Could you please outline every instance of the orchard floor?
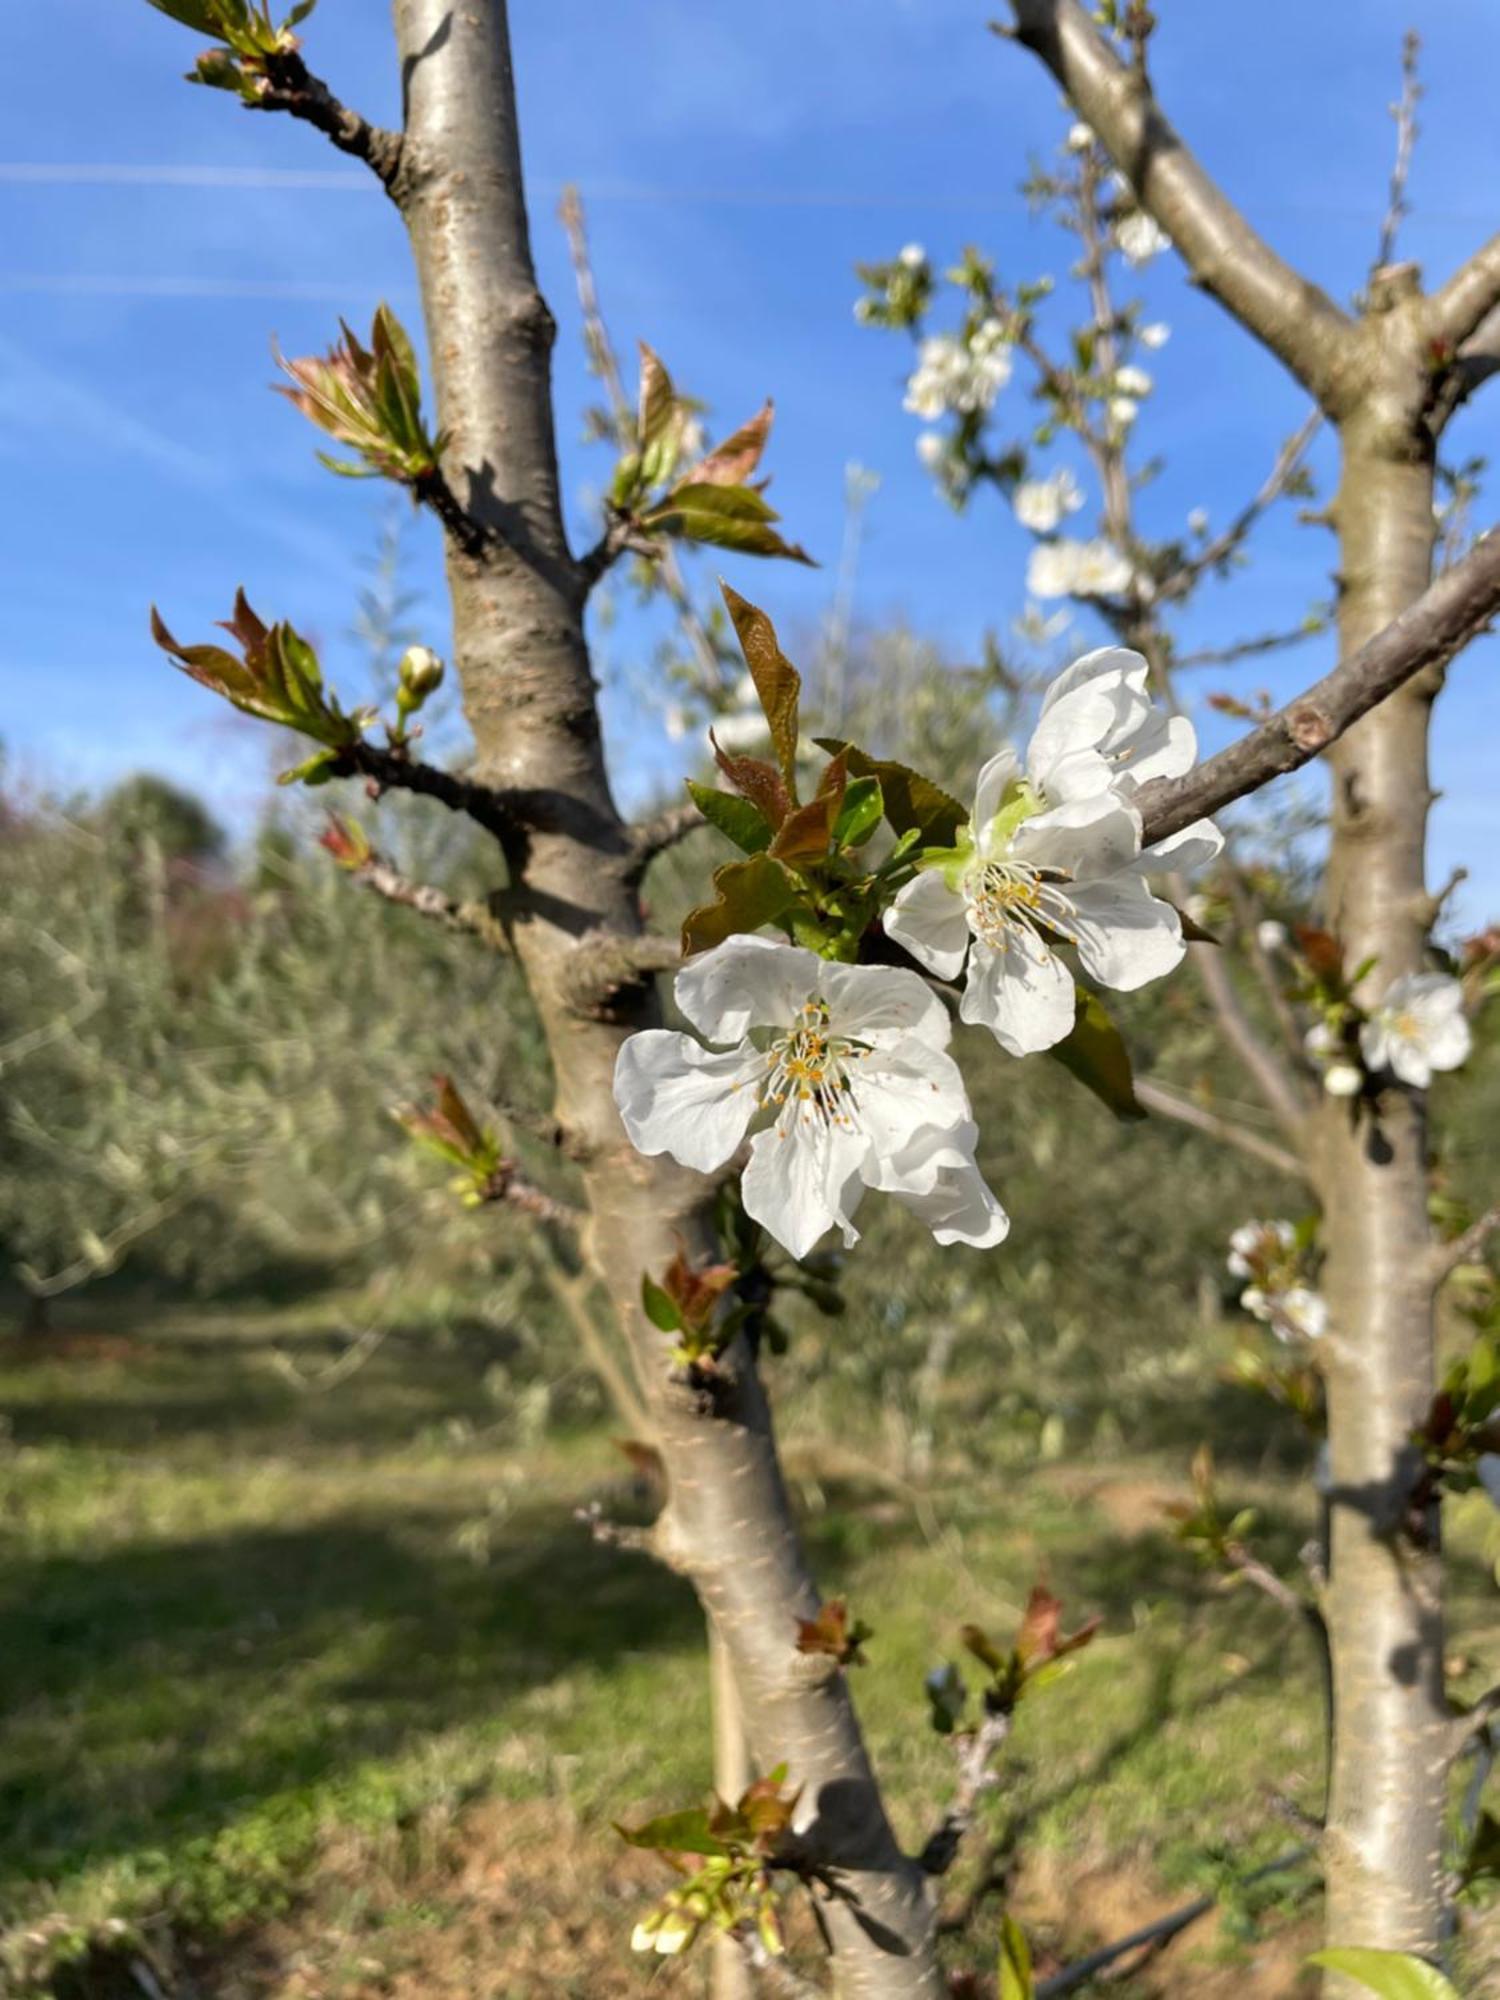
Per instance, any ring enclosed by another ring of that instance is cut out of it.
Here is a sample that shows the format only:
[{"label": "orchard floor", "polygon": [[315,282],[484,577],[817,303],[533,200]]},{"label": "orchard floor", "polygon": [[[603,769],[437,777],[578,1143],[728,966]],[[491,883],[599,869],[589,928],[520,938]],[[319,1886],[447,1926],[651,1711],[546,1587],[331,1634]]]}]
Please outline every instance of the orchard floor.
[{"label": "orchard floor", "polygon": [[[644,1518],[645,1500],[605,1426],[559,1433],[537,1423],[535,1402],[495,1400],[493,1338],[477,1326],[447,1337],[392,1333],[343,1374],[343,1337],[328,1313],[235,1318],[177,1313],[127,1327],[66,1321],[59,1337],[0,1346],[0,1989],[83,2000],[543,1999],[702,1991],[699,1967],[631,1959],[630,1926],[669,1879],[654,1858],[624,1849],[609,1825],[692,1799],[708,1782],[701,1623],[688,1590],[643,1558],[596,1544],[574,1513],[594,1500],[618,1518]],[[1039,1574],[1064,1600],[1069,1624],[1099,1612],[1104,1630],[1070,1675],[1021,1706],[1006,1778],[985,1830],[1009,1852],[1010,1900],[1046,1972],[1210,1889],[1219,1910],[1110,1991],[1128,1995],[1288,1996],[1316,1932],[1316,1885],[1304,1866],[1240,1887],[1249,1872],[1298,1844],[1297,1816],[1321,1803],[1315,1658],[1298,1623],[1251,1591],[1224,1592],[1173,1539],[1162,1505],[1184,1490],[1182,1454],[1052,1464],[996,1484],[944,1459],[920,1494],[871,1460],[792,1431],[788,1462],[820,1577],[876,1629],[855,1688],[902,1836],[915,1846],[942,1810],[952,1753],[927,1727],[921,1677],[971,1620],[1005,1636]],[[1499,1668],[1491,1515],[1456,1508],[1453,1667],[1465,1691]],[[1260,1510],[1263,1549],[1289,1568],[1311,1527],[1304,1491],[1260,1466],[1231,1464],[1227,1495]],[[989,1968],[1000,1902],[992,1896],[953,1950],[954,1967]],[[972,1891],[982,1840],[952,1874],[951,1903]]]}]

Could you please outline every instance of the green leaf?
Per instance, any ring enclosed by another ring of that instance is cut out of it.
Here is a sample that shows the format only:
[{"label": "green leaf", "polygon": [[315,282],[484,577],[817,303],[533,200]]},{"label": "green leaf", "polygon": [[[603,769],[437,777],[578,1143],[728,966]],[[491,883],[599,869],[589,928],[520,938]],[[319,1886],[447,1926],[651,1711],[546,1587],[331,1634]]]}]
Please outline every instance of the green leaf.
[{"label": "green leaf", "polygon": [[659,1816],[632,1830],[615,1822],[615,1831],[631,1846],[664,1852],[695,1854],[706,1856],[726,1856],[731,1850],[710,1831],[707,1811],[702,1808],[690,1808]]},{"label": "green leaf", "polygon": [[643,1273],[641,1283],[641,1297],[643,1310],[650,1321],[658,1330],[669,1333],[680,1331],[683,1325],[682,1317],[677,1305],[667,1292],[648,1275]]},{"label": "green leaf", "polygon": [[690,541],[764,557],[780,557],[810,566],[817,566],[801,546],[787,541],[772,524],[779,518],[752,489],[706,485],[681,487],[640,519],[647,530],[676,535]]},{"label": "green leaf", "polygon": [[754,931],[777,920],[794,902],[798,893],[793,879],[781,863],[762,853],[741,862],[727,862],[714,873],[715,902],[690,911],[681,928],[684,955],[708,948],[735,934]]},{"label": "green leaf", "polygon": [[1385,2000],[1462,2000],[1457,1989],[1440,1971],[1416,1956],[1367,1947],[1335,1947],[1312,1954],[1306,1963],[1348,1975]]},{"label": "green leaf", "polygon": [[998,2000],[1031,2000],[1035,1992],[1030,1948],[1026,1937],[1014,1918],[1008,1914],[1002,1919],[998,1975]]},{"label": "green leaf", "polygon": [[879,780],[871,775],[855,779],[846,789],[841,809],[833,830],[835,845],[851,848],[862,845],[874,831],[885,812],[883,791]]},{"label": "green leaf", "polygon": [[279,774],[277,780],[278,785],[287,786],[297,783],[316,786],[330,782],[334,774],[330,767],[336,762],[339,753],[330,747],[319,751],[300,764]]},{"label": "green leaf", "polygon": [[721,591],[764,712],[782,771],[794,799],[796,755],[799,733],[800,675],[780,649],[774,627],[768,616],[721,581]]},{"label": "green leaf", "polygon": [[898,762],[877,759],[838,738],[817,738],[818,745],[832,754],[845,750],[851,778],[873,777],[880,782],[886,819],[898,835],[915,833],[925,847],[952,847],[970,815],[960,803],[930,779]]},{"label": "green leaf", "polygon": [[753,474],[764,451],[773,418],[773,404],[768,400],[761,410],[709,453],[692,471],[693,481],[698,484],[740,486]]},{"label": "green leaf", "polygon": [[689,779],[687,787],[691,797],[707,821],[747,854],[762,852],[769,844],[773,830],[757,807],[748,800]]},{"label": "green leaf", "polygon": [[149,4],[162,13],[197,32],[216,36],[219,32],[218,21],[210,0],[149,0]]},{"label": "green leaf", "polygon": [[1146,1115],[1135,1095],[1130,1057],[1124,1041],[1104,1005],[1092,991],[1077,987],[1075,1024],[1069,1036],[1048,1051],[1121,1119],[1140,1119]]},{"label": "green leaf", "polygon": [[662,438],[672,421],[676,410],[677,398],[670,376],[661,360],[645,342],[639,342],[640,372],[638,413],[638,446],[643,452]]}]

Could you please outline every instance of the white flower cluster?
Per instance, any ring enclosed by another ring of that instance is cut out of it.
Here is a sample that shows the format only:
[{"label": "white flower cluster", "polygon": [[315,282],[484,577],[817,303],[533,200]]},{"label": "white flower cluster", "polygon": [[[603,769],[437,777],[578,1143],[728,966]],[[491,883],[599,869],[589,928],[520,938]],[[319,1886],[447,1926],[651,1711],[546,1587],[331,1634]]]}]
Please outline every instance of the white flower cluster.
[{"label": "white flower cluster", "polygon": [[1040,543],[1030,554],[1025,584],[1030,595],[1043,600],[1070,596],[1099,598],[1118,596],[1130,587],[1135,572],[1128,558],[1104,538],[1082,542],[1063,537]]},{"label": "white flower cluster", "polygon": [[966,338],[945,333],[926,337],[918,349],[918,365],[909,378],[904,409],[930,422],[948,413],[967,415],[988,410],[1012,373],[1012,354],[1001,321],[988,317]]},{"label": "white flower cluster", "polygon": [[1366,1075],[1390,1074],[1399,1082],[1415,1089],[1428,1089],[1435,1073],[1456,1069],[1466,1061],[1473,1045],[1461,983],[1447,974],[1434,972],[1405,974],[1390,983],[1379,1002],[1359,1025],[1357,1052],[1351,1042],[1327,1021],[1316,1022],[1304,1036],[1304,1051],[1321,1073],[1324,1090],[1335,1097],[1356,1097],[1364,1090]]},{"label": "white flower cluster", "polygon": [[1049,535],[1056,530],[1065,516],[1080,510],[1084,503],[1084,495],[1072,473],[1064,467],[1045,479],[1024,481],[1016,488],[1013,498],[1014,513],[1023,526],[1040,535]]},{"label": "white flower cluster", "polygon": [[[940,1243],[998,1244],[1010,1225],[974,1162],[978,1132],[959,1070],[947,1051],[951,1028],[943,1003],[913,971],[829,962],[802,948],[756,935],[736,935],[686,964],[675,979],[676,1004],[696,1034],[646,1029],[625,1041],[616,1064],[615,1097],[632,1144],[707,1174],[725,1165],[750,1140],[740,1191],[746,1211],[795,1257],[805,1256],[831,1226],[855,1241],[854,1215],[867,1189],[891,1194],[919,1216]],[[928,854],[884,915],[886,931],[940,979],[967,973],[960,1017],[983,1024],[1015,1056],[1053,1047],[1075,1020],[1075,980],[1058,947],[1070,945],[1093,980],[1130,991],[1172,970],[1185,954],[1179,914],[1152,894],[1146,878],[1155,868],[1195,866],[1220,852],[1219,832],[1203,820],[1145,852],[1135,792],[1153,778],[1181,775],[1197,754],[1192,725],[1152,704],[1144,658],[1109,647],[1080,658],[1050,688],[1024,761],[1005,747],[979,772],[973,816],[951,849]]]},{"label": "white flower cluster", "polygon": [[1328,1329],[1328,1310],[1324,1298],[1304,1281],[1295,1227],[1287,1220],[1245,1222],[1231,1234],[1227,1268],[1234,1278],[1250,1280],[1240,1294],[1240,1303],[1248,1313],[1268,1325],[1281,1340],[1321,1338]]},{"label": "white flower cluster", "polygon": [[1114,226],[1114,239],[1119,250],[1131,265],[1140,266],[1172,247],[1170,238],[1145,210],[1134,210],[1119,219]]}]

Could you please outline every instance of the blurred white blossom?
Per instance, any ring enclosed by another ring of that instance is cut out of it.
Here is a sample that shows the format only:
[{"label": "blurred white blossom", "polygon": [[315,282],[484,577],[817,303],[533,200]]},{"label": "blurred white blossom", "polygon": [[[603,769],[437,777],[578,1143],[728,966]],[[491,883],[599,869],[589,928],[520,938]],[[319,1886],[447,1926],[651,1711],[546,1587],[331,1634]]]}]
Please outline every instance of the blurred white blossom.
[{"label": "blurred white blossom", "polygon": [[1040,544],[1032,551],[1027,570],[1027,590],[1032,596],[1044,599],[1073,595],[1098,597],[1116,595],[1129,587],[1134,572],[1127,558],[1103,539],[1085,543],[1061,538]]},{"label": "blurred white blossom", "polygon": [[898,258],[899,263],[910,269],[920,268],[926,261],[926,252],[922,245],[914,242],[904,246],[899,253]]},{"label": "blurred white blossom", "polygon": [[1056,529],[1065,515],[1078,511],[1084,505],[1084,496],[1071,472],[1064,468],[1043,479],[1026,481],[1017,487],[1013,499],[1014,512],[1022,525],[1039,534],[1048,534]]},{"label": "blurred white blossom", "polygon": [[1360,1049],[1370,1070],[1389,1070],[1402,1082],[1414,1088],[1427,1088],[1434,1072],[1456,1069],[1468,1058],[1472,1037],[1463,1009],[1463,991],[1459,981],[1441,973],[1414,973],[1401,976],[1392,982],[1360,1031]]},{"label": "blurred white blossom", "polygon": [[1170,328],[1165,322],[1153,322],[1139,327],[1137,337],[1141,345],[1149,349],[1158,349],[1165,345],[1170,336]]},{"label": "blurred white blossom", "polygon": [[1141,209],[1119,218],[1115,225],[1115,240],[1122,255],[1134,266],[1142,265],[1171,247],[1171,240],[1151,216]]},{"label": "blurred white blossom", "polygon": [[947,334],[929,336],[920,344],[917,367],[909,377],[904,405],[907,411],[931,422],[948,412],[971,414],[987,410],[1011,376],[1012,359],[1002,323],[992,317],[983,321],[967,340]]}]

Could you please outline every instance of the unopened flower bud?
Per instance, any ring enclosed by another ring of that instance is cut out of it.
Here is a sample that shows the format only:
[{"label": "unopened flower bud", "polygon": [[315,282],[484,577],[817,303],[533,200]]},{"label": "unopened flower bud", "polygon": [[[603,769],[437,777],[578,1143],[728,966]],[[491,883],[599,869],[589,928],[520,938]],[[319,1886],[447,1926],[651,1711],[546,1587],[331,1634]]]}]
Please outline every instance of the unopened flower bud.
[{"label": "unopened flower bud", "polygon": [[1349,1098],[1358,1095],[1363,1086],[1363,1073],[1356,1065],[1346,1062],[1335,1062],[1326,1069],[1323,1076],[1323,1085],[1326,1092],[1335,1097]]},{"label": "unopened flower bud", "polygon": [[415,645],[408,648],[402,656],[398,669],[400,686],[415,702],[420,703],[437,690],[444,678],[444,663],[437,654],[425,646]]}]

